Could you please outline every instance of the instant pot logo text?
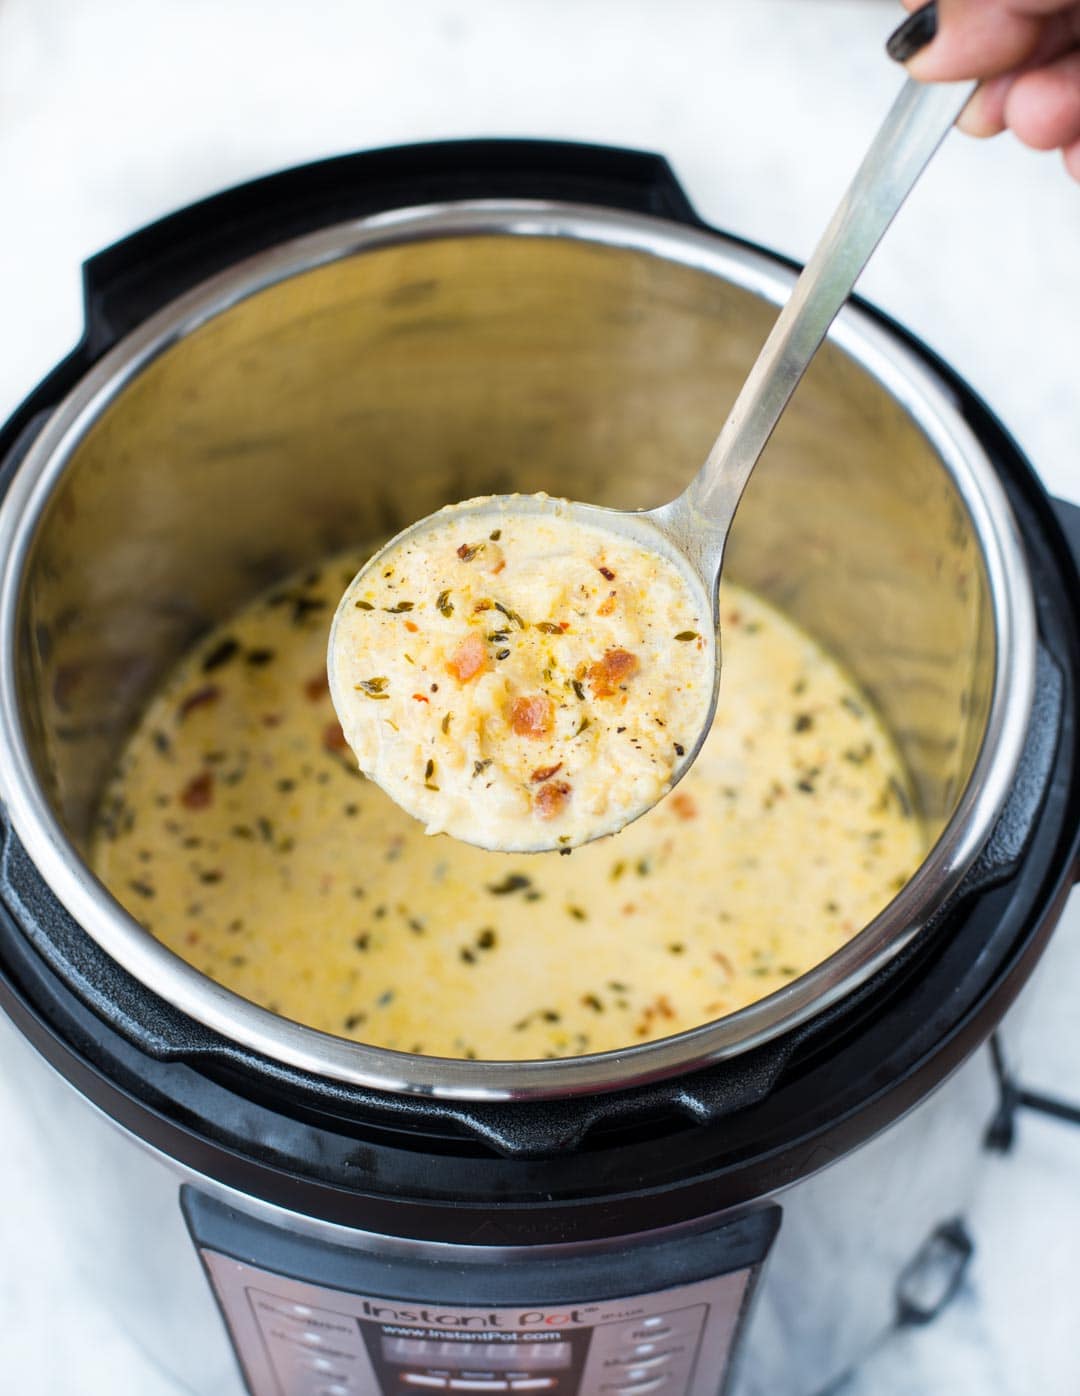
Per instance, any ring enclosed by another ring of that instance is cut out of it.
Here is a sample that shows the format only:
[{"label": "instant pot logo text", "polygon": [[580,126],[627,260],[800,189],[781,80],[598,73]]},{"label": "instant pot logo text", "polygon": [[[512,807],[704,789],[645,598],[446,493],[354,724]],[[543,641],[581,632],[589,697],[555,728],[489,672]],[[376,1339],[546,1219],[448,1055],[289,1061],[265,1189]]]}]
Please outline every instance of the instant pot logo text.
[{"label": "instant pot logo text", "polygon": [[589,1306],[585,1309],[562,1310],[554,1312],[536,1309],[510,1313],[489,1312],[485,1313],[468,1313],[420,1308],[403,1308],[381,1302],[363,1299],[362,1310],[364,1316],[383,1323],[414,1324],[436,1327],[482,1331],[548,1329],[587,1323]]}]

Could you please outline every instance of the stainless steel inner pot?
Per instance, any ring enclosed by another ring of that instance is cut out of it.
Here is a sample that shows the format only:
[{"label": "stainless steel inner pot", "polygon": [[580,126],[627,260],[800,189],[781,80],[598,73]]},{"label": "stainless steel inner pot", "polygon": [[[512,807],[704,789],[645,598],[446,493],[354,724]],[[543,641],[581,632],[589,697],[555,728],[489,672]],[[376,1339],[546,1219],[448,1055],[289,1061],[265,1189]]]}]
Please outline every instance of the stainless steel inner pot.
[{"label": "stainless steel inner pot", "polygon": [[672,1038],[594,1057],[526,1063],[444,1061],[359,1046],[281,1019],[215,985],[143,932],[94,878],[83,859],[95,801],[122,744],[155,686],[192,639],[273,579],[359,540],[376,539],[447,502],[486,492],[543,490],[619,507],[650,507],[675,494],[699,465],[794,278],[782,265],[719,237],[651,218],[586,207],[507,201],[428,206],[333,227],[240,263],[168,306],[110,352],[58,408],[21,467],[0,512],[0,711],[3,799],[18,835],[63,903],[105,950],[147,986],[213,1029],[279,1060],[338,1079],[400,1091],[477,1099],[552,1095],[628,1086],[732,1055],[786,1030],[849,992],[902,947],[958,884],[998,817],[1022,747],[1032,696],[1035,638],[1030,582],[1015,525],[991,466],[937,378],[900,341],[854,307],[843,311],[758,468],[734,527],[727,572],[787,610],[848,664],[882,709],[909,766],[935,847],[912,881],[848,946],[792,985],[729,1017]]}]

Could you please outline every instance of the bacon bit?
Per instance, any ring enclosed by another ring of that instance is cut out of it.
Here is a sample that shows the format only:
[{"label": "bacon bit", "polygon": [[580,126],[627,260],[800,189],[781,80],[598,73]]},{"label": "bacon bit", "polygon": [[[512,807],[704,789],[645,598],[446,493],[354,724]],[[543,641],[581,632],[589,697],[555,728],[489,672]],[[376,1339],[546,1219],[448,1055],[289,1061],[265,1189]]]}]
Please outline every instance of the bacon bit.
[{"label": "bacon bit", "polygon": [[698,811],[697,805],[692,796],[684,792],[678,791],[672,795],[671,800],[672,807],[678,816],[685,821],[697,817]]},{"label": "bacon bit", "polygon": [[554,706],[551,699],[544,694],[516,697],[511,704],[510,719],[512,730],[516,735],[533,738],[539,738],[548,735],[552,730],[554,718]]},{"label": "bacon bit", "polygon": [[538,813],[543,819],[551,819],[561,813],[568,801],[571,791],[571,787],[566,781],[560,782],[551,782],[541,785],[534,798],[534,803]]},{"label": "bacon bit", "polygon": [[560,631],[567,632],[570,628],[570,622],[566,621],[560,621],[558,623]]},{"label": "bacon bit", "polygon": [[604,601],[600,605],[597,610],[597,615],[607,616],[614,612],[616,604],[616,592],[612,591]]},{"label": "bacon bit", "polygon": [[602,659],[590,665],[587,671],[587,676],[593,687],[594,697],[611,697],[623,681],[631,677],[638,671],[640,664],[636,656],[621,648],[607,650]]},{"label": "bacon bit", "polygon": [[601,574],[606,580],[611,581],[615,580],[615,573],[606,566],[599,566],[598,569]]},{"label": "bacon bit", "polygon": [[732,964],[728,957],[718,950],[711,953],[711,957],[724,971],[726,975],[731,979],[734,975],[734,969]]},{"label": "bacon bit", "polygon": [[211,804],[213,799],[214,777],[212,772],[203,771],[191,779],[184,787],[180,794],[180,802],[184,808],[192,811],[206,808]]},{"label": "bacon bit", "polygon": [[181,703],[178,710],[178,720],[183,721],[191,712],[200,707],[214,704],[221,698],[221,688],[216,685],[208,685],[189,694]]},{"label": "bacon bit", "polygon": [[413,633],[417,633],[419,628],[415,623],[410,620],[406,620],[404,623],[406,629]]},{"label": "bacon bit", "polygon": [[346,750],[348,745],[339,722],[334,721],[324,727],[322,737],[322,745],[324,750],[331,753],[335,753]]},{"label": "bacon bit", "polygon": [[411,695],[413,700],[422,702],[423,703],[429,703],[429,697],[419,693],[415,693]]},{"label": "bacon bit", "polygon": [[327,692],[329,687],[327,673],[324,671],[310,679],[304,684],[304,692],[310,701],[317,701]]},{"label": "bacon bit", "polygon": [[279,726],[283,720],[281,714],[275,713],[263,714],[261,718],[262,725],[268,728],[274,728]]},{"label": "bacon bit", "polygon": [[447,671],[461,683],[467,682],[488,667],[487,653],[483,641],[478,634],[468,634],[459,644],[447,664]]},{"label": "bacon bit", "polygon": [[530,781],[534,783],[546,781],[556,774],[564,766],[562,761],[552,766],[538,768],[531,773]]}]

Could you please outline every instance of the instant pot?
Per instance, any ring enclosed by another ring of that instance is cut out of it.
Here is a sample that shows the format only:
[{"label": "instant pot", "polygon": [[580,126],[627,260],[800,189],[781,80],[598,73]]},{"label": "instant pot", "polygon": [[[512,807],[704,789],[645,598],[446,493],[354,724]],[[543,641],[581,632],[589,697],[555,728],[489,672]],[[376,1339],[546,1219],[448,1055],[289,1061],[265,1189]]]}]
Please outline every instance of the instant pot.
[{"label": "instant pot", "polygon": [[42,1166],[67,1210],[70,1250],[140,1343],[185,1390],[217,1396],[407,1396],[408,1392],[812,1396],[839,1378],[896,1322],[926,1320],[956,1289],[973,1244],[962,1218],[1006,1083],[997,1029],[1038,962],[1077,872],[1080,788],[1076,725],[1080,648],[1080,511],[1053,503],[992,413],[948,367],[896,325],[859,302],[843,310],[755,474],[733,532],[727,572],[784,608],[845,662],[879,705],[909,768],[932,846],[923,865],[879,917],[822,966],[757,1004],[680,1036],[597,1057],[515,1063],[448,1061],[363,1047],[283,1020],[210,982],[139,928],[87,870],[87,837],[98,794],[141,708],[189,642],[276,577],[464,497],[519,488],[638,508],[670,498],[697,467],[795,276],[789,262],[701,223],[663,160],[649,154],[546,142],[468,142],[382,151],[313,164],[228,191],[144,229],[86,264],[86,334],[3,429],[0,609],[0,997],[5,1062],[43,1136]]}]

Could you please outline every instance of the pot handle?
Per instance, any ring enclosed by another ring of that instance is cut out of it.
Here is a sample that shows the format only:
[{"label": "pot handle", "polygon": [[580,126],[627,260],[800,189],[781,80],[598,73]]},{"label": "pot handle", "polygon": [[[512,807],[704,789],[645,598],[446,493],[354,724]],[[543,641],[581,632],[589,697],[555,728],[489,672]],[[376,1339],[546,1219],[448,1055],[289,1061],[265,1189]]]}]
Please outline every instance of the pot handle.
[{"label": "pot handle", "polygon": [[704,228],[666,160],[653,153],[581,143],[534,140],[464,140],[418,144],[345,155],[284,171],[234,187],[175,212],[101,251],[83,265],[83,285],[89,353],[95,358],[151,314],[198,283],[242,259],[281,242],[338,223],[406,206],[472,199],[517,199],[583,202],[654,215]]}]

